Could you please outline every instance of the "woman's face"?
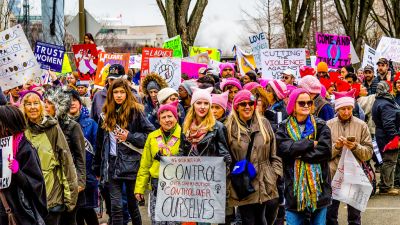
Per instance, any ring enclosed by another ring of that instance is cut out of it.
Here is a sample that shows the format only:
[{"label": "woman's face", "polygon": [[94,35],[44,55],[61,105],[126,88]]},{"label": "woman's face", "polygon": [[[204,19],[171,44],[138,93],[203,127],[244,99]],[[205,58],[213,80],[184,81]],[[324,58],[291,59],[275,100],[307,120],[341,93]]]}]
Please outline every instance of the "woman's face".
[{"label": "woman's face", "polygon": [[341,68],[341,72],[340,72],[342,77],[344,78],[348,73],[348,72],[345,67],[343,67]]},{"label": "woman's face", "polygon": [[231,86],[230,90],[229,88],[228,100],[229,102],[233,102],[233,100],[235,96],[239,90],[236,86]]},{"label": "woman's face", "polygon": [[197,117],[204,118],[208,113],[210,108],[210,104],[207,100],[199,99],[201,100],[197,100],[194,104],[194,108],[195,114]]},{"label": "woman's face", "polygon": [[269,84],[266,89],[266,95],[268,103],[273,104],[275,102],[274,91],[273,89]]},{"label": "woman's face", "polygon": [[42,113],[42,106],[39,97],[33,95],[29,97],[28,97],[25,103],[24,104],[24,110],[27,117],[31,122],[37,121],[40,117]]},{"label": "woman's face", "polygon": [[221,119],[224,115],[225,113],[225,109],[223,109],[220,105],[216,104],[212,104],[211,109],[214,116],[216,120],[217,120]]},{"label": "woman's face", "polygon": [[184,87],[180,86],[178,90],[179,96],[181,99],[186,99],[188,97],[188,93]]},{"label": "woman's face", "polygon": [[49,115],[53,117],[55,117],[56,113],[54,104],[51,102],[47,100],[45,100],[45,110],[47,113]]},{"label": "woman's face", "polygon": [[[310,96],[306,93],[303,93],[299,95],[296,101],[295,110],[296,115],[299,116],[306,116],[310,115],[313,102]],[[312,105],[309,105],[310,104]]]},{"label": "woman's face", "polygon": [[243,83],[246,84],[251,82],[250,77],[246,75],[244,75],[243,79]]},{"label": "woman's face", "polygon": [[80,111],[81,106],[79,101],[77,99],[73,98],[72,97],[71,105],[69,113],[70,115],[74,115],[74,116],[78,114]]},{"label": "woman's face", "polygon": [[76,85],[77,80],[75,78],[72,74],[69,74],[67,77],[67,81],[69,84]]},{"label": "woman's face", "polygon": [[156,89],[152,89],[148,91],[151,99],[153,103],[154,101],[155,103],[158,102],[157,98],[158,90]]},{"label": "woman's face", "polygon": [[251,119],[254,113],[254,101],[243,101],[238,104],[238,110],[237,108],[238,114],[239,116],[242,121],[246,122]]},{"label": "woman's face", "polygon": [[119,105],[123,104],[126,99],[127,95],[127,94],[124,88],[122,87],[118,87],[114,89],[113,90],[113,97],[115,102]]},{"label": "woman's face", "polygon": [[162,111],[160,114],[159,119],[161,127],[163,131],[170,131],[174,126],[175,128],[176,122],[177,124],[177,119],[176,119],[171,111]]},{"label": "woman's face", "polygon": [[177,94],[173,94],[171,95],[165,100],[164,104],[168,104],[174,102],[178,100],[178,95]]}]

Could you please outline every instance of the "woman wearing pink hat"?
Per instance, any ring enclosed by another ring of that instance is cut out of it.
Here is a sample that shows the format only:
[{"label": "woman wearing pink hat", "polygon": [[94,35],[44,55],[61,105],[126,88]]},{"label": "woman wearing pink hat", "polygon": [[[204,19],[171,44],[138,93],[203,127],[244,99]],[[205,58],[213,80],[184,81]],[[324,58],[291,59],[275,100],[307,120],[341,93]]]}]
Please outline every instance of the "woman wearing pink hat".
[{"label": "woman wearing pink hat", "polygon": [[232,102],[234,98],[238,91],[240,91],[242,88],[240,81],[235,78],[226,78],[228,79],[224,79],[220,84],[220,88],[222,91],[223,92],[229,91],[227,108],[228,114],[231,110],[232,106]]},{"label": "woman wearing pink hat", "polygon": [[289,116],[278,129],[276,135],[278,156],[282,157],[284,174],[286,219],[287,225],[301,225],[311,215],[311,225],[322,225],[326,224],[326,218],[327,208],[331,203],[331,188],[328,162],[332,155],[331,151],[332,147],[330,130],[324,121],[312,115],[313,101],[309,93],[305,90],[300,88],[293,91],[290,96],[287,107],[287,112]]},{"label": "woman wearing pink hat", "polygon": [[267,96],[267,100],[269,104],[268,108],[267,109],[264,114],[264,115],[270,122],[274,130],[276,130],[279,123],[283,121],[288,116],[286,112],[284,99],[286,98],[287,94],[287,89],[286,84],[279,80],[273,80],[268,83],[268,84],[266,88]]},{"label": "woman wearing pink hat", "polygon": [[228,97],[229,93],[228,91],[221,94],[212,94],[212,104],[211,109],[214,116],[216,120],[222,123],[224,123],[227,115],[227,111]]},{"label": "woman wearing pink hat", "polygon": [[[278,205],[278,192],[276,184],[278,177],[282,177],[282,163],[280,158],[276,154],[275,136],[269,122],[259,114],[255,108],[255,97],[247,90],[243,90],[238,92],[233,101],[233,110],[228,118],[226,123],[228,135],[228,141],[231,151],[235,163],[245,159],[254,166],[256,173],[255,177],[251,182],[255,192],[243,197],[231,184],[230,189],[230,194],[228,204],[231,206],[238,206],[242,219],[244,225],[254,225],[273,224],[276,216]],[[270,211],[266,214],[271,215],[269,219],[265,217],[267,204]],[[232,171],[236,170],[236,164]]]}]

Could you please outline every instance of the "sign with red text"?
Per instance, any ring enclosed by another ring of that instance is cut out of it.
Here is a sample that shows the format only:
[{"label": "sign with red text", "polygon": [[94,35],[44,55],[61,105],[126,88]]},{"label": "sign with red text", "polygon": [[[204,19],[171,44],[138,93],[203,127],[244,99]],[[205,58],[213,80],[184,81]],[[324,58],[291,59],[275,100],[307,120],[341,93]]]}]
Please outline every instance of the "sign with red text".
[{"label": "sign with red text", "polygon": [[290,69],[295,72],[295,77],[300,79],[299,70],[300,67],[306,65],[306,54],[305,49],[300,48],[296,49],[265,49],[261,52],[262,70],[262,77],[265,79],[280,79],[281,74],[287,69]]},{"label": "sign with red text", "polygon": [[142,51],[141,71],[141,77],[143,77],[147,74],[150,73],[150,67],[149,60],[150,58],[161,57],[172,57],[173,55],[173,50],[169,49],[157,48],[143,48]]},{"label": "sign with red text", "polygon": [[12,149],[13,137],[11,136],[3,138],[0,139],[0,165],[0,177],[0,189],[8,188],[10,186],[11,182],[12,173],[9,167],[9,160],[13,159],[13,151]]},{"label": "sign with red text", "polygon": [[329,68],[334,68],[338,69],[351,64],[350,53],[351,55],[351,40],[349,36],[343,36],[331,34],[316,33],[316,38],[317,58],[316,65],[322,61],[327,63]]},{"label": "sign with red text", "polygon": [[201,222],[204,223],[225,223],[226,182],[226,167],[222,157],[163,157],[160,161],[159,178],[157,193],[157,198],[155,210],[155,221],[161,221]]}]

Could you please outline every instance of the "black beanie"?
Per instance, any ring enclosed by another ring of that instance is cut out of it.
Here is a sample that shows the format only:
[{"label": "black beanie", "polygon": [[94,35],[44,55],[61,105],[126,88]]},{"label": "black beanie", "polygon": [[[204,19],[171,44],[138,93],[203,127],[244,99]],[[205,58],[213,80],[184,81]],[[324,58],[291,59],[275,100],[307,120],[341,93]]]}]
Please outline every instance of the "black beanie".
[{"label": "black beanie", "polygon": [[71,95],[71,97],[79,101],[82,106],[82,100],[79,94],[76,90],[70,90],[69,92]]}]

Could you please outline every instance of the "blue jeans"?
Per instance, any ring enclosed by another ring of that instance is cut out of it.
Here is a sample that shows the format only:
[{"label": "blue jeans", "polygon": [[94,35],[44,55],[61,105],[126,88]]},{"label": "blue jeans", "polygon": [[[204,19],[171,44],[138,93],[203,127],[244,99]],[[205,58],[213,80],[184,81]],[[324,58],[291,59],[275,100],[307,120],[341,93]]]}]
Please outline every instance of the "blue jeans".
[{"label": "blue jeans", "polygon": [[[308,218],[307,214],[303,212],[298,212],[287,210],[286,211],[286,219],[287,225],[303,225],[305,220]],[[326,221],[327,207],[316,210],[315,212],[311,213],[310,224],[311,225],[326,225]]]}]

